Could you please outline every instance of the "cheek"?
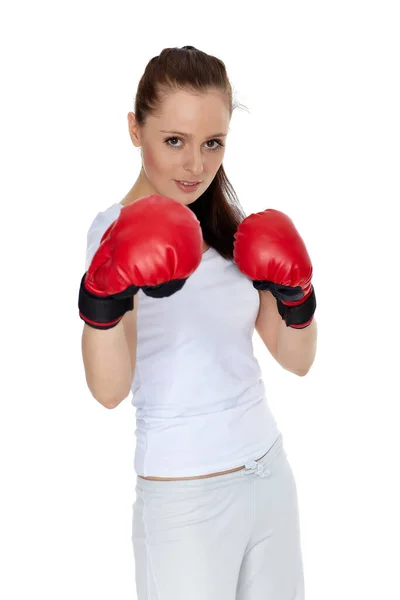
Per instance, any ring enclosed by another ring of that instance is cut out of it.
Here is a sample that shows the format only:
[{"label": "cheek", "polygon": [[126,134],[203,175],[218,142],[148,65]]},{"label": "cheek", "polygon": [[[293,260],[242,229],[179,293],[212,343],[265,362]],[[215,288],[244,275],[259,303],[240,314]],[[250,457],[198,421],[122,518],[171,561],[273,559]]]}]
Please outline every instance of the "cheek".
[{"label": "cheek", "polygon": [[146,171],[152,171],[157,170],[157,158],[154,152],[148,149],[144,149],[142,153],[142,158]]},{"label": "cheek", "polygon": [[223,161],[224,155],[224,150],[223,150],[219,152],[218,151],[217,155],[214,160],[214,166],[215,164],[217,171]]},{"label": "cheek", "polygon": [[175,157],[162,150],[156,152],[150,149],[143,150],[142,156],[146,172],[154,176],[160,175],[167,174],[174,171],[174,165],[176,161]]},{"label": "cheek", "polygon": [[208,172],[213,175],[213,178],[215,176],[221,165],[223,161],[223,153],[221,152],[220,154],[220,152],[208,162]]}]

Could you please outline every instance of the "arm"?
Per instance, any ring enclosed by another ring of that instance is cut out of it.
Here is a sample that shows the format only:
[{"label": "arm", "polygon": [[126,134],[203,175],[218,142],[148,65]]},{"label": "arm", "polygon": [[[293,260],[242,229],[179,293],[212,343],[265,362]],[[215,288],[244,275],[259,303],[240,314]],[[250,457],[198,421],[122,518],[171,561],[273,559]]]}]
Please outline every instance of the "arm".
[{"label": "arm", "polygon": [[136,363],[137,317],[137,303],[135,298],[134,309],[126,312],[118,325],[110,329],[104,330],[95,329],[85,324],[82,336],[82,355],[87,385],[94,398],[106,408],[114,408],[128,396],[132,381]]},{"label": "arm", "polygon": [[[81,345],[86,381],[89,389],[95,399],[106,408],[114,408],[128,396],[135,368],[136,358],[136,330],[137,308],[137,297],[136,295],[133,310],[126,311],[117,327],[105,330],[95,329],[85,324],[83,329]],[[87,233],[86,264],[85,271],[89,269],[94,256],[98,250],[103,236],[108,228],[118,219],[122,207],[114,205],[99,213],[93,221]]]}]

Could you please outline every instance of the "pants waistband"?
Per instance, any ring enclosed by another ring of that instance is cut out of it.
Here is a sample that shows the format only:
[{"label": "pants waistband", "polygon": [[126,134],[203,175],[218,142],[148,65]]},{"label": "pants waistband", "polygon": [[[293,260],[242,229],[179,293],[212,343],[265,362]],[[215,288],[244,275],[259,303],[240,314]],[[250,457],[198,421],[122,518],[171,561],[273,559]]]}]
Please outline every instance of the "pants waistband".
[{"label": "pants waistband", "polygon": [[257,460],[248,461],[242,469],[234,472],[201,479],[178,480],[166,481],[148,480],[137,477],[136,488],[144,491],[159,492],[173,491],[180,489],[190,490],[201,489],[211,489],[231,484],[240,480],[245,476],[254,475],[261,477],[268,477],[271,473],[268,467],[277,454],[283,449],[283,439],[281,433],[263,457]]}]

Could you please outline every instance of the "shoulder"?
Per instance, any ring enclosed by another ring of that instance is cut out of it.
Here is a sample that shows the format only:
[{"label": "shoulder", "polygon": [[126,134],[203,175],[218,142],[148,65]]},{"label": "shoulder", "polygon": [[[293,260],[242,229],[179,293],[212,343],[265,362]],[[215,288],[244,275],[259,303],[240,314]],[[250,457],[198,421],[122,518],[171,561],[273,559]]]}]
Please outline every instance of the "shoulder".
[{"label": "shoulder", "polygon": [[123,205],[119,203],[115,203],[110,206],[102,211],[98,212],[93,219],[91,227],[98,223],[106,223],[104,222],[110,223],[118,217]]}]

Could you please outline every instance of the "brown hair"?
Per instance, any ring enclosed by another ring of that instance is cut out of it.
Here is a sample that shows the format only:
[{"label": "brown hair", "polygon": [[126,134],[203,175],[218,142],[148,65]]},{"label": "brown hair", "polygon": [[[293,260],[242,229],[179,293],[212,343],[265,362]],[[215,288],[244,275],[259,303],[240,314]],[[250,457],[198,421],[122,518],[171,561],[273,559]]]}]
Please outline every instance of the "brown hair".
[{"label": "brown hair", "polygon": [[[226,95],[231,115],[236,107],[242,106],[232,100],[232,88],[228,78],[224,63],[219,59],[191,46],[185,46],[181,48],[166,48],[157,56],[151,59],[147,65],[138,86],[134,107],[136,119],[139,125],[144,126],[148,114],[154,115],[158,107],[171,90],[187,90],[197,92],[206,92],[210,88],[217,89]],[[234,234],[238,226],[246,216],[221,164],[212,182],[205,192],[194,202],[188,205],[200,222],[204,240],[225,258],[233,259]]]}]

